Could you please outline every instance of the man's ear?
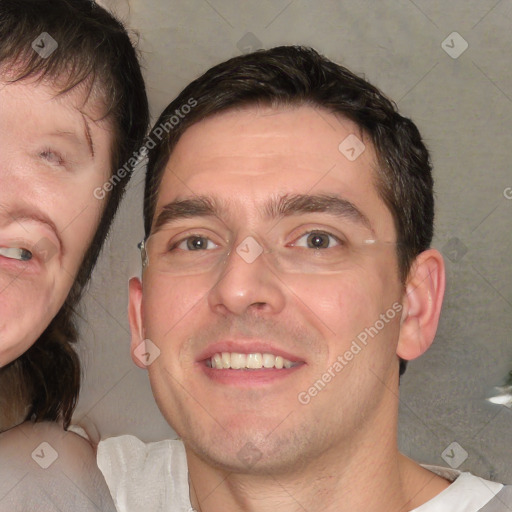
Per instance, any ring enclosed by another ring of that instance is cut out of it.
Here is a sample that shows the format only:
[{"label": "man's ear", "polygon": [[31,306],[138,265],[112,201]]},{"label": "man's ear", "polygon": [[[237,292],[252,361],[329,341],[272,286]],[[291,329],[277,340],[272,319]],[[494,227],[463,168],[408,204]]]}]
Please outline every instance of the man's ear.
[{"label": "man's ear", "polygon": [[142,309],[142,284],[139,278],[134,277],[129,280],[129,298],[128,313],[131,335],[131,345],[130,350],[132,359],[136,365],[144,369],[146,368],[142,361],[135,355],[134,351],[145,340],[144,331]]},{"label": "man's ear", "polygon": [[442,255],[436,250],[430,249],[419,254],[411,266],[402,303],[403,307],[400,334],[397,349],[397,355],[403,359],[408,360],[414,359],[423,354],[431,345],[434,339],[438,325],[445,288],[445,268]]}]

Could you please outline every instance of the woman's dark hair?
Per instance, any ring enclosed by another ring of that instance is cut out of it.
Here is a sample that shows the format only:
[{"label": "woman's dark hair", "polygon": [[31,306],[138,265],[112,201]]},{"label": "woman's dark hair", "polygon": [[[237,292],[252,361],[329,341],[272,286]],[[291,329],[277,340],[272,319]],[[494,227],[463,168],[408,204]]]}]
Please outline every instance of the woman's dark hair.
[{"label": "woman's dark hair", "polygon": [[[284,46],[235,57],[212,68],[185,88],[180,94],[164,111],[154,128],[171,125],[175,128],[168,131],[168,135],[159,140],[150,152],[145,188],[144,205],[145,237],[149,236],[154,216],[158,192],[164,171],[171,154],[182,134],[193,124],[221,112],[250,105],[292,106],[309,105],[343,116],[355,122],[373,143],[378,159],[378,167],[375,178],[379,194],[393,215],[397,235],[398,271],[404,284],[415,256],[430,247],[433,234],[434,207],[433,182],[429,154],[414,123],[398,113],[396,106],[375,87],[343,67],[332,62],[308,47]],[[176,112],[186,112],[177,123]],[[405,361],[400,361],[400,375],[405,369]],[[193,99],[195,108],[183,108]]]},{"label": "woman's dark hair", "polygon": [[[0,370],[0,430],[25,419],[62,421],[67,429],[77,401],[81,379],[79,358],[73,346],[79,336],[75,322],[75,309],[95,264],[133,170],[128,164],[142,144],[149,122],[148,100],[137,54],[122,23],[92,0],[0,0],[0,70],[3,81],[14,82],[30,78],[53,84],[57,94],[63,94],[76,87],[84,87],[88,97],[98,98],[103,102],[105,119],[109,120],[113,128],[111,155],[112,180],[102,197],[106,197],[103,213],[96,233],[85,255],[73,286],[63,306],[44,332],[31,348],[16,360]],[[33,48],[45,32],[59,45],[50,55],[41,56]]]}]

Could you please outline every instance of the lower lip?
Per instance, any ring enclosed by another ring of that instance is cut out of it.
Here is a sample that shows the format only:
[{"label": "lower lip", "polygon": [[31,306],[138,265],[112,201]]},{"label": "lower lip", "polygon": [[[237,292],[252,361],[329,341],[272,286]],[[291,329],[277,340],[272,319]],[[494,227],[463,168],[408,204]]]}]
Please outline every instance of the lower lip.
[{"label": "lower lip", "polygon": [[198,363],[205,375],[211,380],[220,384],[231,385],[241,387],[250,387],[254,386],[272,384],[291,376],[301,369],[305,364],[300,364],[291,368],[285,369],[270,368],[238,370],[230,369],[214,369],[207,366],[203,363]]}]

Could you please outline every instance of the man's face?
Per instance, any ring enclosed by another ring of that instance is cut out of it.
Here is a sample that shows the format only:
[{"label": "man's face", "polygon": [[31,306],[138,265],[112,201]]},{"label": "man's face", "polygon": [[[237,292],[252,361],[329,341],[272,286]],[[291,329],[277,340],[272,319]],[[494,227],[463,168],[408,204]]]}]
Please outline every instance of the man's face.
[{"label": "man's face", "polygon": [[[226,468],[256,471],[291,467],[336,446],[354,449],[354,438],[391,426],[396,415],[396,395],[388,390],[398,387],[396,346],[400,327],[400,305],[404,286],[399,281],[393,219],[374,187],[376,160],[371,143],[364,137],[365,150],[356,158],[345,140],[364,139],[357,126],[326,111],[310,108],[253,108],[223,113],[191,126],[183,135],[169,160],[159,191],[152,234],[147,243],[149,260],[143,276],[143,294],[135,281],[131,283],[131,316],[135,339],[151,339],[151,353],[158,355],[148,368],[154,395],[166,419],[199,457]],[[134,320],[140,310],[140,323]]]},{"label": "man's face", "polygon": [[[112,136],[109,122],[94,122],[99,117],[92,100],[84,105],[86,91],[78,88],[62,96],[51,86],[31,81],[7,83],[5,76],[0,76],[0,274],[0,366],[7,364],[26,351],[38,338],[61,307],[68,294],[85,253],[97,228],[104,203],[93,196],[94,188],[102,185],[109,176]],[[26,259],[29,253],[19,251],[30,251],[32,258]]]}]

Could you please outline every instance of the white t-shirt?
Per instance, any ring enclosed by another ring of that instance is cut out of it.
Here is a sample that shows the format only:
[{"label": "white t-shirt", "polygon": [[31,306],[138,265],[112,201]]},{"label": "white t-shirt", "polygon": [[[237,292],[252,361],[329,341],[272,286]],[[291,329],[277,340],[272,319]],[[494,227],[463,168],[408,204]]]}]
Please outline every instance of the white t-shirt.
[{"label": "white t-shirt", "polygon": [[[98,447],[97,461],[109,487],[118,512],[138,512],[142,510],[154,512],[189,512],[193,510],[189,498],[188,471],[184,444],[179,440],[168,440],[152,443],[144,443],[134,436],[125,435],[111,438],[101,441]],[[485,480],[471,474],[449,469],[431,466],[424,467],[453,482],[448,488],[431,500],[411,512],[478,512],[502,490],[503,485]]]}]

